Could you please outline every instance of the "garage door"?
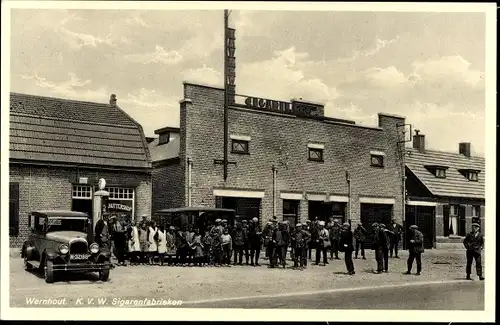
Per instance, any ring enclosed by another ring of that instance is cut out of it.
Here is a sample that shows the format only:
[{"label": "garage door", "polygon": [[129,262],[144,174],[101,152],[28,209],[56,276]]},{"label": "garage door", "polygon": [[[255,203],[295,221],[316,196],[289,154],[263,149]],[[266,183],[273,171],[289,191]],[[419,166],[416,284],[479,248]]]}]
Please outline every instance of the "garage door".
[{"label": "garage door", "polygon": [[[406,206],[405,225],[405,233],[408,234],[408,229],[413,223],[418,226],[424,237],[424,248],[433,248],[434,244],[435,226],[435,207],[429,206]],[[405,238],[405,247],[408,247],[409,241],[409,236],[407,235]]]},{"label": "garage door", "polygon": [[379,223],[384,223],[387,227],[391,220],[393,205],[381,204],[369,204],[361,203],[361,221],[368,232],[365,246],[370,249],[372,245],[373,233],[372,223],[376,222]]},{"label": "garage door", "polygon": [[226,197],[218,197],[216,200],[216,204],[218,208],[223,208],[232,209],[236,211],[236,215],[240,217],[240,219],[250,220],[255,217],[260,220],[260,207],[261,199],[248,198]]}]

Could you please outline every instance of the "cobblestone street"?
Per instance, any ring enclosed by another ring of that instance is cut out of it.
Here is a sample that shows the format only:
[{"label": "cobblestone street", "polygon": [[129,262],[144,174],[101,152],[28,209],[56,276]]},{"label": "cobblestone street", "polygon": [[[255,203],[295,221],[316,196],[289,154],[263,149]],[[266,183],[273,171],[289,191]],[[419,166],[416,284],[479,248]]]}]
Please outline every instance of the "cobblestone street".
[{"label": "cobblestone street", "polygon": [[[465,251],[448,251],[428,250],[423,256],[423,274],[419,276],[402,274],[406,269],[407,252],[401,252],[401,259],[389,259],[389,274],[374,274],[373,269],[376,264],[372,252],[368,252],[366,260],[355,259],[356,275],[347,276],[343,260],[331,260],[328,266],[310,266],[305,271],[292,270],[290,260],[286,269],[269,269],[267,265],[268,261],[264,259],[261,267],[242,266],[222,267],[192,267],[140,266],[116,267],[111,273],[109,282],[98,282],[94,274],[74,275],[65,276],[53,284],[46,284],[41,276],[24,270],[23,262],[18,255],[11,256],[10,280],[11,307],[24,307],[28,305],[28,299],[66,299],[65,304],[69,307],[82,307],[89,306],[87,297],[96,299],[89,305],[97,308],[97,298],[109,298],[102,306],[109,306],[113,298],[120,299],[142,299],[147,298],[181,300],[185,306],[195,302],[218,299],[318,291],[345,288],[385,286],[419,281],[423,282],[461,280],[465,278]],[[84,298],[84,303],[80,305],[75,304],[78,298]]]}]

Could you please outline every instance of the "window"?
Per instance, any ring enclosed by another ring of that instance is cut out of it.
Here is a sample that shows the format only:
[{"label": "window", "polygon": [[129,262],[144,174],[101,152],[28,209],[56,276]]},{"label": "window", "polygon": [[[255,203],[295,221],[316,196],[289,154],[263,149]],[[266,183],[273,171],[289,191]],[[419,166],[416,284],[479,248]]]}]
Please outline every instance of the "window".
[{"label": "window", "polygon": [[132,188],[127,188],[111,187],[106,189],[109,193],[109,198],[110,200],[117,199],[121,200],[123,199],[127,200],[132,200],[134,197],[134,189]]},{"label": "window", "polygon": [[109,187],[105,189],[109,192],[107,211],[111,214],[117,216],[118,220],[124,221],[124,222],[133,220],[135,206],[134,195],[134,188]]},{"label": "window", "polygon": [[158,145],[162,145],[163,144],[169,143],[170,137],[170,133],[168,132],[164,133],[163,133],[159,135],[159,140]]},{"label": "window", "polygon": [[242,140],[232,139],[232,153],[247,154],[249,153],[249,141]]},{"label": "window", "polygon": [[92,199],[92,190],[91,186],[85,186],[77,185],[73,185],[72,196],[73,199]]},{"label": "window", "polygon": [[308,159],[311,161],[323,162],[323,149],[313,148],[309,148],[309,155]]},{"label": "window", "polygon": [[458,213],[459,215],[458,209],[459,211],[458,206],[454,205],[450,205],[449,220],[449,235],[457,235],[458,233]]},{"label": "window", "polygon": [[19,183],[10,183],[9,192],[9,236],[19,236]]},{"label": "window", "polygon": [[380,155],[376,155],[372,154],[371,157],[371,166],[376,167],[384,167],[384,156]]},{"label": "window", "polygon": [[436,177],[441,178],[446,178],[446,170],[442,168],[437,168],[435,171],[435,173]]},{"label": "window", "polygon": [[290,225],[294,227],[298,222],[299,208],[300,201],[294,200],[283,200],[283,221],[289,221]]},{"label": "window", "polygon": [[469,171],[471,172],[468,172],[468,180],[471,181],[478,181],[478,172],[473,171]]},{"label": "window", "polygon": [[479,218],[481,217],[480,212],[480,206],[477,206],[473,205],[472,208],[472,217],[475,218]]}]

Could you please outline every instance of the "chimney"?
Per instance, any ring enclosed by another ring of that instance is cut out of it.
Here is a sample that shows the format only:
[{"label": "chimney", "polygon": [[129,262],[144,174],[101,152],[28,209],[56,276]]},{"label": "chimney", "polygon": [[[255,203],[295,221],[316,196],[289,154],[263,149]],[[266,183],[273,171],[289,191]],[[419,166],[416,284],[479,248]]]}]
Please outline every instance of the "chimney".
[{"label": "chimney", "polygon": [[116,106],[117,101],[115,93],[114,95],[113,93],[110,97],[110,99],[109,104],[114,107],[115,106]]},{"label": "chimney", "polygon": [[459,153],[462,154],[467,157],[470,158],[471,154],[471,144],[466,142],[461,142],[463,143],[459,143]]},{"label": "chimney", "polygon": [[421,134],[418,133],[421,131],[416,129],[415,131],[415,135],[413,137],[413,148],[418,150],[421,153],[425,153],[425,135]]}]

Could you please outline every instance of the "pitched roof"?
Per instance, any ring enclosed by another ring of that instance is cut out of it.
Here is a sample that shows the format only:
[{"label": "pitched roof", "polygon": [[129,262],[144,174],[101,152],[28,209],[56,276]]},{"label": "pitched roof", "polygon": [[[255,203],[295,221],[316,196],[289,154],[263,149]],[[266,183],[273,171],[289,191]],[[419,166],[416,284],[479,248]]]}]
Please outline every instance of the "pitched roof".
[{"label": "pitched roof", "polygon": [[151,168],[151,162],[146,140],[141,126],[133,119],[117,106],[105,104],[46,97],[15,93],[10,93],[10,160],[39,161],[69,164],[132,168]]},{"label": "pitched roof", "polygon": [[152,163],[161,161],[180,157],[179,156],[180,146],[180,140],[179,136],[174,136],[176,137],[171,136],[170,141],[167,143],[159,145],[159,138],[155,138],[153,142],[148,143],[151,156]]},{"label": "pitched roof", "polygon": [[[482,157],[467,157],[461,154],[428,150],[423,154],[414,149],[409,149],[410,153],[405,159],[406,166],[422,183],[433,195],[438,196],[473,198],[485,199],[485,159]],[[446,178],[438,178],[428,169],[424,166],[438,166],[449,167],[446,171]],[[479,170],[478,181],[469,181],[459,170],[464,169]]]}]

